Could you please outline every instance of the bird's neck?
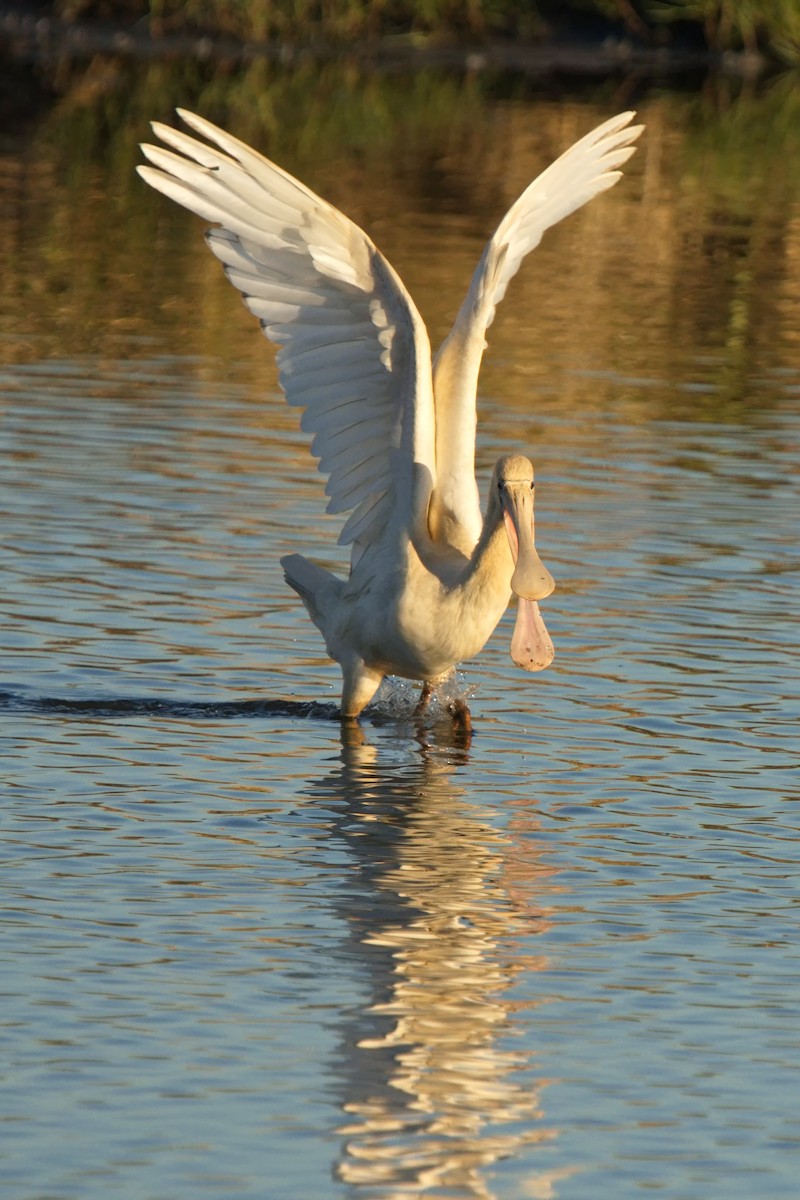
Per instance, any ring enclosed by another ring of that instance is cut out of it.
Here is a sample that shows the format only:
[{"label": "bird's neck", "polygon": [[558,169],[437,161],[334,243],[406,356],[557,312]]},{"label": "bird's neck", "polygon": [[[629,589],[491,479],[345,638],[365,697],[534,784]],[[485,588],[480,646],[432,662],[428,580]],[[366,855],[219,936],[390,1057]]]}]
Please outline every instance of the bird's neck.
[{"label": "bird's neck", "polygon": [[505,597],[506,604],[510,590],[510,582],[514,568],[514,562],[501,513],[495,505],[490,505],[485,517],[480,537],[471,556],[462,581],[462,586],[479,592],[494,591]]},{"label": "bird's neck", "polygon": [[480,534],[470,553],[466,546],[462,549],[451,542],[443,545],[427,536],[414,539],[412,545],[421,567],[440,581],[454,597],[459,595],[468,602],[474,597],[476,603],[484,605],[491,596],[492,607],[495,603],[503,609],[508,602],[514,563],[499,506],[491,504],[483,520]]}]

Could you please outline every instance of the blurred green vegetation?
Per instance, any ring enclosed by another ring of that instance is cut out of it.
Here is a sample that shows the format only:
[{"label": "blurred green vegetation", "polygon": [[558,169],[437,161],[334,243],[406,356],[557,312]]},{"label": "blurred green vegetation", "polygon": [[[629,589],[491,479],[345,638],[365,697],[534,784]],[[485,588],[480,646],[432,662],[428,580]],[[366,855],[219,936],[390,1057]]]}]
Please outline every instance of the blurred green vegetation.
[{"label": "blurred green vegetation", "polygon": [[160,33],[189,30],[231,35],[244,40],[261,40],[274,37],[296,41],[315,36],[337,41],[405,33],[416,34],[440,33],[471,38],[493,32],[534,34],[544,26],[539,4],[531,1],[515,4],[505,0],[374,0],[370,4],[357,0],[54,0],[54,9],[62,18],[70,20],[93,18],[109,21],[146,21],[152,33]]},{"label": "blurred green vegetation", "polygon": [[248,42],[275,39],[306,42],[317,38],[335,42],[391,36],[475,40],[490,36],[535,39],[566,28],[581,29],[602,21],[647,43],[661,44],[677,39],[698,41],[714,52],[742,49],[797,63],[800,58],[800,6],[796,0],[372,0],[371,4],[356,0],[53,0],[53,10],[66,20],[96,19],[127,23],[141,22],[154,34],[187,30],[229,35]]}]

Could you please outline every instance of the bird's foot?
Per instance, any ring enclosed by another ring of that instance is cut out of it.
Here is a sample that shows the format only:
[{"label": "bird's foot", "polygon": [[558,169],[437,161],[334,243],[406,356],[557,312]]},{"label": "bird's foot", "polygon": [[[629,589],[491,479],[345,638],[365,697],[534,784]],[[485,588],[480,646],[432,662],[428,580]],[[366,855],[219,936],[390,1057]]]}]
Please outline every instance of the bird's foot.
[{"label": "bird's foot", "polygon": [[453,722],[454,729],[461,739],[467,743],[471,740],[473,729],[470,711],[465,701],[459,698],[448,703],[447,710]]}]

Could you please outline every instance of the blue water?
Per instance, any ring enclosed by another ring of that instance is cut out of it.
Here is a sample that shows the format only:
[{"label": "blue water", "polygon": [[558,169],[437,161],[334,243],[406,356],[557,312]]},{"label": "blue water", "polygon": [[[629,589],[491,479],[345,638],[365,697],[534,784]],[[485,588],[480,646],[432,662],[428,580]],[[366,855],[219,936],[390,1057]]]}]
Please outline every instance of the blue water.
[{"label": "blue water", "polygon": [[[332,544],[313,479],[294,465],[300,434],[273,434],[281,399],[256,397],[234,371],[174,356],[132,361],[51,361],[4,369],[6,475],[2,513],[3,703],[2,1194],[22,1198],[244,1196],[613,1197],[658,1190],[676,1199],[795,1196],[800,1035],[796,919],[798,848],[796,596],[799,420],[791,379],[772,378],[770,413],[727,425],[543,410],[538,542],[560,586],[545,608],[558,660],[536,678],[516,671],[508,658],[512,613],[460,680],[477,724],[471,747],[458,746],[445,721],[415,732],[411,685],[389,685],[358,734],[343,743],[334,715],[338,678],[275,564],[288,547]],[[510,431],[490,404],[482,451],[489,462]]]}]

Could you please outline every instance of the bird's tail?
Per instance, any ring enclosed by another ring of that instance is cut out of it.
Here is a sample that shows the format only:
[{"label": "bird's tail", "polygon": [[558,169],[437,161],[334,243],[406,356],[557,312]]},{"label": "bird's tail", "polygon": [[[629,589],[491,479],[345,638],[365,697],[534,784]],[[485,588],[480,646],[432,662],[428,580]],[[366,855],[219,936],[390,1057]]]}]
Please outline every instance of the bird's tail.
[{"label": "bird's tail", "polygon": [[325,637],[326,631],[326,613],[330,604],[338,595],[345,584],[330,572],[298,554],[283,556],[280,561],[286,582],[301,598],[313,622]]}]

